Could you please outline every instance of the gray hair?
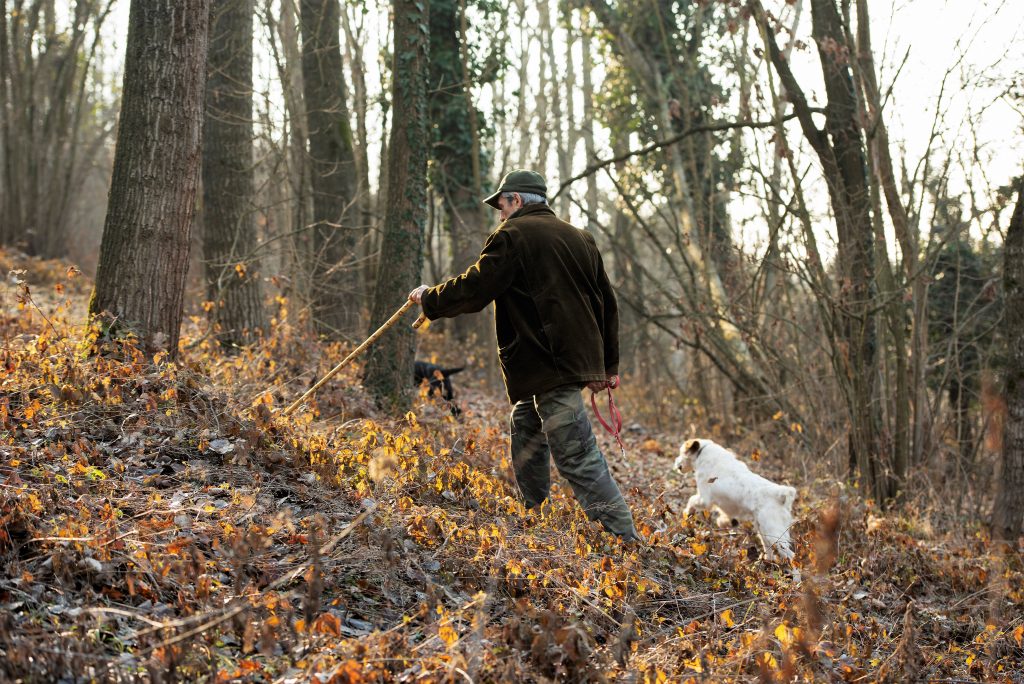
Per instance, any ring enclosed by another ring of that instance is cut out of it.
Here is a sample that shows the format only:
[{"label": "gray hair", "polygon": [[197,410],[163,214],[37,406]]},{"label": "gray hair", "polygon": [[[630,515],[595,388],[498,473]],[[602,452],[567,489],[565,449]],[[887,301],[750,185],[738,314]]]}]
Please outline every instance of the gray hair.
[{"label": "gray hair", "polygon": [[544,195],[532,193],[515,193],[508,192],[502,193],[502,197],[507,201],[512,201],[514,194],[519,194],[522,202],[524,206],[531,204],[547,204],[547,201]]}]

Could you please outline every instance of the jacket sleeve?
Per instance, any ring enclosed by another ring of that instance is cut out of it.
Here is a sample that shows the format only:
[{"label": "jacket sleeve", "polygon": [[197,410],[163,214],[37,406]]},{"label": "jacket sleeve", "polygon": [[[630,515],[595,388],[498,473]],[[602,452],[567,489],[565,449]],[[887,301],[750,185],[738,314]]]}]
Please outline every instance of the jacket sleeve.
[{"label": "jacket sleeve", "polygon": [[461,314],[478,312],[508,289],[516,273],[519,261],[511,243],[511,239],[506,231],[498,229],[489,236],[477,262],[460,275],[426,290],[421,301],[424,314],[431,320],[443,317],[454,317]]},{"label": "jacket sleeve", "polygon": [[604,267],[603,261],[598,251],[597,261],[598,283],[603,302],[603,324],[602,335],[604,347],[604,360],[606,373],[610,376],[618,374],[619,358],[618,323],[618,313],[616,296]]}]

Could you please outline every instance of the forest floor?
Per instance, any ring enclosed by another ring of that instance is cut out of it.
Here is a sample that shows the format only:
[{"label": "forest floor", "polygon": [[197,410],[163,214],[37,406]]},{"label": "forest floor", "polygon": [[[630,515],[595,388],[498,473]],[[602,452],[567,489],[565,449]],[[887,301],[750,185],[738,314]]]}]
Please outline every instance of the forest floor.
[{"label": "forest floor", "polygon": [[[540,513],[526,513],[517,499],[506,452],[508,406],[503,397],[477,390],[473,371],[455,377],[462,417],[421,394],[412,413],[398,417],[378,413],[359,383],[359,365],[346,369],[318,394],[314,408],[283,418],[280,411],[338,361],[345,349],[302,337],[302,317],[278,298],[272,333],[258,346],[225,356],[206,338],[200,317],[186,320],[179,360],[144,355],[130,341],[104,339],[82,323],[91,285],[73,267],[0,252],[0,271],[5,276],[0,318],[0,681],[494,682],[873,681],[1024,681],[1024,576],[1019,548],[998,555],[981,526],[942,498],[916,499],[883,513],[823,471],[782,416],[770,431],[714,426],[690,401],[661,407],[664,429],[644,425],[656,398],[627,384],[619,394],[627,422],[625,458],[604,434],[601,442],[647,544],[628,548],[586,520],[567,489],[558,485]],[[758,559],[750,527],[720,530],[705,515],[681,516],[693,480],[670,471],[679,443],[690,436],[711,437],[732,447],[760,472],[798,487],[796,538],[802,581]],[[426,332],[423,349],[440,349],[436,334]]]}]

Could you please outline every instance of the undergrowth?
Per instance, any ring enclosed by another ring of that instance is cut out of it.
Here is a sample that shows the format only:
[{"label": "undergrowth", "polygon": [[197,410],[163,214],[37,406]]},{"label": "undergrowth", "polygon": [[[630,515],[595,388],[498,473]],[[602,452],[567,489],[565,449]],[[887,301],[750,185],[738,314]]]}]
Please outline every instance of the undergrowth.
[{"label": "undergrowth", "polygon": [[[309,339],[305,323],[278,298],[272,331],[258,345],[224,354],[205,336],[202,318],[187,320],[178,361],[143,353],[131,339],[110,339],[82,322],[89,285],[72,267],[0,254],[6,281],[0,320],[0,564],[0,679],[15,681],[318,681],[322,682],[539,681],[1023,681],[1024,604],[1020,556],[997,557],[981,529],[966,519],[958,530],[932,528],[929,513],[912,504],[885,513],[825,476],[806,481],[781,454],[800,450],[799,441],[767,441],[740,455],[761,460],[759,468],[799,487],[795,537],[803,582],[756,558],[751,529],[718,530],[703,516],[684,519],[680,513],[693,485],[669,469],[683,435],[628,429],[624,460],[610,441],[602,442],[647,543],[627,547],[585,519],[568,490],[558,486],[540,511],[524,511],[510,477],[504,402],[463,383],[460,396],[467,408],[458,421],[422,393],[406,416],[380,415],[360,386],[358,364],[338,375],[307,407],[285,419],[280,410],[336,363],[346,349]],[[625,403],[639,406],[644,396],[624,390]]]}]

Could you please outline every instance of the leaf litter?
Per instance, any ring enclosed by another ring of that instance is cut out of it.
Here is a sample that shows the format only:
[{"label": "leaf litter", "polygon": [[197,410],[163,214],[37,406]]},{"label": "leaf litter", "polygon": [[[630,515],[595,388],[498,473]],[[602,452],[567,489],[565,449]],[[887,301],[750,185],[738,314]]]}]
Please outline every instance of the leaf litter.
[{"label": "leaf litter", "polygon": [[[225,356],[204,336],[201,318],[187,320],[178,362],[146,355],[131,339],[106,339],[100,330],[81,325],[88,284],[66,265],[1,253],[9,294],[0,313],[3,373],[0,387],[0,678],[29,681],[605,682],[977,680],[1019,682],[1024,676],[1022,572],[1020,554],[999,555],[975,524],[938,534],[914,501],[885,513],[820,474],[802,484],[795,535],[803,581],[751,557],[751,529],[718,530],[704,516],[681,517],[692,484],[669,472],[676,445],[687,435],[635,426],[626,432],[627,460],[602,442],[648,544],[627,547],[585,519],[567,489],[557,485],[541,510],[524,512],[510,477],[502,402],[466,386],[462,421],[421,394],[412,413],[394,418],[377,412],[358,382],[359,368],[347,368],[306,410],[284,420],[277,411],[341,358],[341,345],[319,346],[302,335],[303,324],[278,297],[273,332],[256,345]],[[786,469],[769,455],[799,448],[781,437],[758,442],[759,467]],[[623,388],[620,401],[627,415],[644,415],[646,397]]]}]

